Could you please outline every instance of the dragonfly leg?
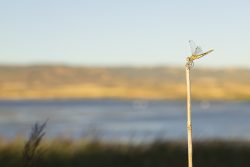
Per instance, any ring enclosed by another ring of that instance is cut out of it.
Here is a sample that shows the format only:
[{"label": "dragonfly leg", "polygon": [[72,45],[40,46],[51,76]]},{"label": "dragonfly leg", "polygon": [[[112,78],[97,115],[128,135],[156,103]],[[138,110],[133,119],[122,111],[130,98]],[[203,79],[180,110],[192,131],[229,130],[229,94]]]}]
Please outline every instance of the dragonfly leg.
[{"label": "dragonfly leg", "polygon": [[187,67],[189,69],[193,68],[194,66],[194,62],[191,60],[187,58],[186,68]]}]

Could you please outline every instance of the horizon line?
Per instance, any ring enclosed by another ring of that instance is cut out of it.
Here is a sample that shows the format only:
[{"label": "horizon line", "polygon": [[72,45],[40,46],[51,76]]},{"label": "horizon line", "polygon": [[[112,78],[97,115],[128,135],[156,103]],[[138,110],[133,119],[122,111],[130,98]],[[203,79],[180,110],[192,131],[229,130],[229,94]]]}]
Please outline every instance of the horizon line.
[{"label": "horizon line", "polygon": [[[79,67],[98,68],[162,68],[166,67],[173,68],[181,68],[185,66],[185,64],[181,65],[177,64],[172,65],[168,64],[151,64],[153,65],[148,64],[144,64],[140,65],[136,64],[108,64],[110,65],[104,64],[103,65],[97,64],[77,64],[67,63],[63,63],[57,62],[59,63],[0,63],[0,67],[40,67],[44,66],[54,67],[58,66],[69,67]],[[196,68],[215,69],[246,69],[250,70],[250,67],[242,66],[236,66],[238,65],[232,66],[213,66],[205,65],[207,66],[201,65],[203,66],[197,66]]]}]

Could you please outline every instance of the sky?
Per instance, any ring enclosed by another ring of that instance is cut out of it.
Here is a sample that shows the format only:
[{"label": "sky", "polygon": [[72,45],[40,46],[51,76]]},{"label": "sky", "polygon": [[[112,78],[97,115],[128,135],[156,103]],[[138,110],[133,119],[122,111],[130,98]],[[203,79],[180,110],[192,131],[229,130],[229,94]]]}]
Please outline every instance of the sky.
[{"label": "sky", "polygon": [[243,67],[250,68],[250,9],[249,11],[250,1],[246,0],[198,0],[176,0],[172,1],[168,0],[45,0],[41,1],[27,0],[0,0],[0,64],[56,64],[77,65],[100,66],[155,66],[162,65],[181,66],[185,64],[185,58],[191,54],[188,42],[191,39],[197,43],[205,51],[208,49],[214,49],[214,52],[194,63],[199,66],[224,67]]}]

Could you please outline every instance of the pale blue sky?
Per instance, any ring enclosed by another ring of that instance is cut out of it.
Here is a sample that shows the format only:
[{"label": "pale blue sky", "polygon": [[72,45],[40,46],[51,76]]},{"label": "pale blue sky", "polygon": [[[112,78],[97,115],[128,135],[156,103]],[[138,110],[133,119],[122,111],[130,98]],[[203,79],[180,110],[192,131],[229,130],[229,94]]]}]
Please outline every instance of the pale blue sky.
[{"label": "pale blue sky", "polygon": [[202,66],[231,66],[250,67],[250,1],[246,0],[239,0],[235,1],[225,0],[209,0],[205,1],[199,0],[176,0],[172,1],[164,0],[44,0],[40,1],[28,0],[0,0],[0,64],[31,64],[60,63],[74,65],[100,65],[104,66],[113,65],[137,65],[141,66],[146,65],[180,65],[184,64],[185,58],[190,52],[187,40],[192,39],[205,50],[211,48],[215,49],[214,53],[201,60],[197,65]]}]

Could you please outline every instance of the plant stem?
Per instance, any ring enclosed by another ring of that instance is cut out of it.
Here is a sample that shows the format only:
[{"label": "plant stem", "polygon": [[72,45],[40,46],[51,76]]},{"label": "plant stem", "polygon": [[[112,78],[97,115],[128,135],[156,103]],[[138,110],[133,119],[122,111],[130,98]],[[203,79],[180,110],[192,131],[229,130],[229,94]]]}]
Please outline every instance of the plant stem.
[{"label": "plant stem", "polygon": [[191,90],[190,73],[190,67],[187,63],[186,68],[186,77],[187,93],[187,126],[188,142],[188,167],[192,167],[193,166],[192,159],[192,130],[191,113]]}]

